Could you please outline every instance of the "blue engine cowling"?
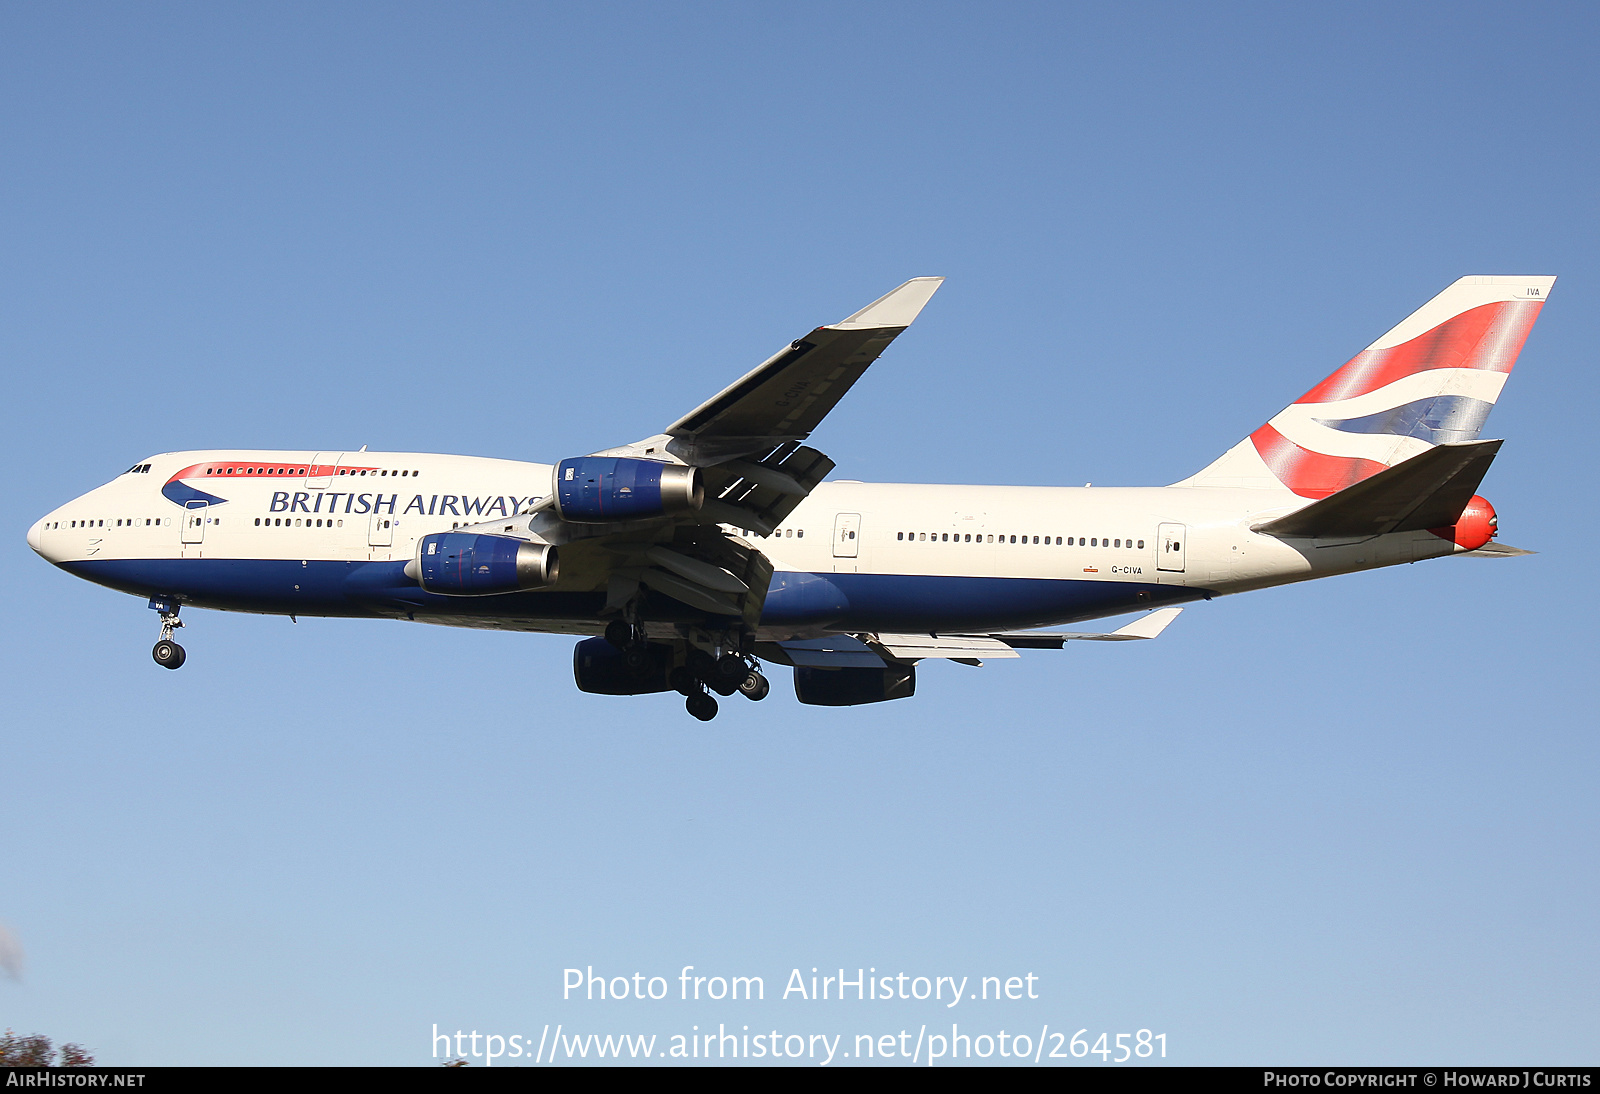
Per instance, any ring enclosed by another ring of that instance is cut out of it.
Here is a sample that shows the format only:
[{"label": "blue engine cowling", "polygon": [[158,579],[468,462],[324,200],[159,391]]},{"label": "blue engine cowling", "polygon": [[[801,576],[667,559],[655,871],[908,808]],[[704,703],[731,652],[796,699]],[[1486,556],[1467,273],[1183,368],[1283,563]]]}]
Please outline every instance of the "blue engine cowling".
[{"label": "blue engine cowling", "polygon": [[589,638],[578,643],[574,650],[574,678],[579,690],[593,694],[622,695],[647,694],[672,690],[669,678],[673,660],[670,647],[655,642],[645,646],[646,657],[643,664],[635,668],[628,666],[625,654],[603,638]]},{"label": "blue engine cowling", "polygon": [[802,704],[829,706],[859,705],[910,697],[915,693],[915,667],[910,665],[891,664],[883,668],[845,668],[831,669],[808,667],[795,667],[794,674],[796,696]]},{"label": "blue engine cowling", "polygon": [[504,536],[443,531],[422,537],[418,550],[416,579],[426,591],[447,595],[485,595],[539,588],[555,584],[558,577],[558,559],[555,547]]},{"label": "blue engine cowling", "polygon": [[555,466],[553,489],[557,513],[566,521],[594,523],[651,518],[700,508],[705,497],[699,468],[639,459],[589,456],[564,460]]}]

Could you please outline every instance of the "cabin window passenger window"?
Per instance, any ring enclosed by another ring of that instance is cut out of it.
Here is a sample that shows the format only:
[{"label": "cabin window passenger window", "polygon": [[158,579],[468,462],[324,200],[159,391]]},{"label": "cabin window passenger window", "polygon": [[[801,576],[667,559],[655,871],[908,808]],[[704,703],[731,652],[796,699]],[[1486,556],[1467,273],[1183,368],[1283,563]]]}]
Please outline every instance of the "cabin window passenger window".
[{"label": "cabin window passenger window", "polygon": [[1146,543],[1142,540],[1137,541],[1137,546],[1139,549],[1143,549]]}]

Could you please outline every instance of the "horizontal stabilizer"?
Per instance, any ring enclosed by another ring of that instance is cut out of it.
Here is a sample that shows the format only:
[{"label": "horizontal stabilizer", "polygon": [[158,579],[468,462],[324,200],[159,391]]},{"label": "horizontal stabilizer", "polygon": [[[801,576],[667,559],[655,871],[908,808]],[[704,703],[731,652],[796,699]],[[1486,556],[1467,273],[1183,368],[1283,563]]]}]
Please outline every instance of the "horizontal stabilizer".
[{"label": "horizontal stabilizer", "polygon": [[1440,444],[1290,514],[1254,527],[1254,531],[1278,537],[1363,538],[1390,533],[1454,526],[1476,491],[1503,442],[1498,440]]},{"label": "horizontal stabilizer", "polygon": [[1519,548],[1491,541],[1482,547],[1471,551],[1461,552],[1451,557],[1472,558],[1504,558],[1533,555],[1539,552]]}]

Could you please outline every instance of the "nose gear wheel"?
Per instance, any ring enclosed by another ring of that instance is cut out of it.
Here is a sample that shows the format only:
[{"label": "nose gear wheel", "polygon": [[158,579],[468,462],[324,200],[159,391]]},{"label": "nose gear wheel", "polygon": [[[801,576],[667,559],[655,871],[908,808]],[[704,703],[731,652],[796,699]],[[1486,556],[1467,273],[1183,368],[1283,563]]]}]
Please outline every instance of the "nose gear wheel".
[{"label": "nose gear wheel", "polygon": [[152,649],[152,656],[155,662],[165,668],[174,670],[182,666],[187,658],[184,648],[173,640],[174,632],[185,625],[178,617],[179,605],[173,601],[153,601],[150,606],[160,611],[161,630],[159,639]]}]

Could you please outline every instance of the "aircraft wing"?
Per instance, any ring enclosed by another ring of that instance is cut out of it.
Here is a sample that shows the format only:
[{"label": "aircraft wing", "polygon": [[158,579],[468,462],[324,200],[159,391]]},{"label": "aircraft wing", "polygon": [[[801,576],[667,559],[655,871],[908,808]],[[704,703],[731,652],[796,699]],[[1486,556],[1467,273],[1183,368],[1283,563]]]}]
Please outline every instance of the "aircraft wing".
[{"label": "aircraft wing", "polygon": [[679,461],[702,469],[706,500],[697,517],[701,521],[770,534],[835,466],[822,452],[800,445],[894,339],[910,325],[942,283],[941,277],[918,277],[907,282],[838,323],[818,328],[792,343],[733,384],[668,427],[666,433],[592,455]]},{"label": "aircraft wing", "polygon": [[702,466],[805,439],[892,341],[911,324],[943,281],[939,276],[912,279],[838,323],[820,327],[785,347],[745,376],[668,427],[664,435],[671,439],[666,448],[685,462]]},{"label": "aircraft wing", "polygon": [[772,572],[771,564],[751,541],[719,530],[718,525],[768,536],[834,467],[833,460],[801,443],[881,353],[914,320],[943,280],[924,276],[909,281],[840,322],[813,330],[656,436],[590,455],[680,463],[699,468],[705,498],[696,510],[610,526],[571,526],[552,510],[550,497],[533,508],[531,531],[561,547],[563,587],[606,591],[604,614],[623,612],[645,589],[711,616],[742,619],[752,630],[758,620]]},{"label": "aircraft wing", "polygon": [[768,644],[760,652],[766,659],[799,666],[828,668],[881,667],[892,662],[913,662],[925,659],[944,659],[977,666],[984,659],[1016,658],[1018,649],[1060,649],[1071,640],[1108,641],[1148,640],[1159,636],[1184,609],[1175,607],[1153,610],[1114,632],[1002,632],[983,634],[886,634],[836,635],[818,639],[794,640]]}]

